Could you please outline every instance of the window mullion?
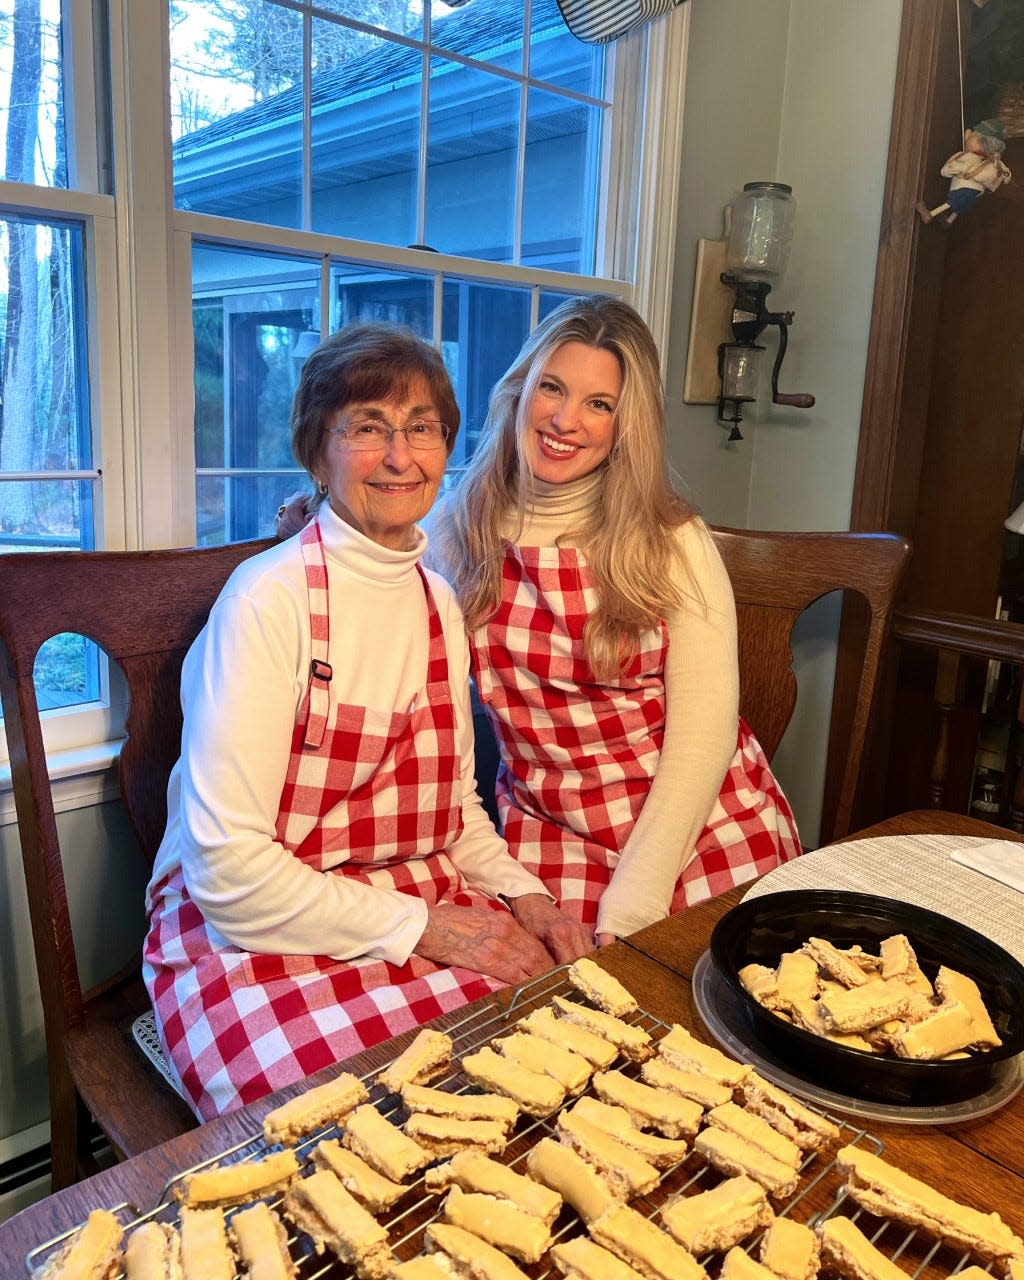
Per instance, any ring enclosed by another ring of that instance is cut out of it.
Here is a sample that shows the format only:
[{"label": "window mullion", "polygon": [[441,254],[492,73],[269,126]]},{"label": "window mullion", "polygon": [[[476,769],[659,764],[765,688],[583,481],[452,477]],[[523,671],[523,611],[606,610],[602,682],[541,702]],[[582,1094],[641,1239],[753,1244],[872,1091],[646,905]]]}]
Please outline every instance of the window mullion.
[{"label": "window mullion", "polygon": [[523,78],[520,84],[519,119],[517,143],[517,158],[514,203],[512,261],[518,266],[522,261],[524,204],[525,200],[525,175],[529,103],[529,79],[531,72],[530,52],[531,46],[532,0],[525,0],[523,7],[523,26],[521,67]]},{"label": "window mullion", "polygon": [[[635,210],[632,235],[623,235],[623,229],[616,226],[612,274],[634,280],[634,304],[644,316],[663,355],[667,352],[674,273],[676,231],[681,173],[681,155],[690,5],[681,5],[648,26],[645,64],[637,70],[636,81],[645,86],[644,103],[658,103],[658,110],[644,110],[640,129],[636,133],[642,164],[635,181],[635,198],[625,197]],[[621,192],[617,211],[621,220],[625,202]],[[617,92],[616,103],[623,100]]]},{"label": "window mullion", "polygon": [[442,346],[444,306],[444,290],[445,278],[443,272],[439,272],[434,275],[432,299],[433,303],[432,324],[432,332],[434,345],[440,350]]},{"label": "window mullion", "polygon": [[313,225],[312,194],[312,16],[307,8],[302,14],[303,42],[302,91],[303,95],[302,110],[301,222],[303,229],[310,230]]},{"label": "window mullion", "polygon": [[517,147],[517,156],[513,221],[513,249],[512,262],[521,266],[523,236],[522,232],[525,192],[525,173],[527,142],[529,96],[529,86],[525,78],[520,85],[520,102]]},{"label": "window mullion", "polygon": [[168,84],[169,46],[167,0],[110,0],[111,80],[118,238],[118,286],[124,392],[122,410],[124,423],[125,545],[130,548],[181,545],[195,524],[191,483],[183,487],[184,463],[190,452],[182,424],[191,424],[192,387],[177,378],[176,332],[171,320],[174,305],[172,207]]},{"label": "window mullion", "polygon": [[[423,49],[420,94],[420,113],[419,146],[417,164],[417,185],[416,244],[421,246],[427,243],[426,219],[427,215],[427,176],[429,152],[430,92],[430,50],[428,42]],[[426,7],[424,17],[425,23],[429,24],[429,7]]]},{"label": "window mullion", "polygon": [[322,338],[330,332],[332,323],[332,309],[334,301],[332,294],[332,275],[330,255],[324,254],[321,259],[320,266],[320,281],[318,331]]},{"label": "window mullion", "polygon": [[[405,249],[315,232],[307,233],[203,214],[178,212],[174,217],[177,230],[188,230],[200,242],[273,250],[318,257],[325,253],[352,261],[414,271],[431,271],[439,267],[452,275],[498,283],[521,283],[527,278],[553,290],[586,289],[588,281],[601,282],[602,277],[542,268],[525,268],[447,253],[431,253],[428,258],[417,248]],[[621,279],[613,292],[622,292]],[[615,283],[611,276],[604,276],[611,285]]]},{"label": "window mullion", "polygon": [[69,187],[94,193],[100,192],[99,163],[100,150],[95,50],[95,17],[92,0],[61,0],[61,24],[64,35],[64,107]]}]

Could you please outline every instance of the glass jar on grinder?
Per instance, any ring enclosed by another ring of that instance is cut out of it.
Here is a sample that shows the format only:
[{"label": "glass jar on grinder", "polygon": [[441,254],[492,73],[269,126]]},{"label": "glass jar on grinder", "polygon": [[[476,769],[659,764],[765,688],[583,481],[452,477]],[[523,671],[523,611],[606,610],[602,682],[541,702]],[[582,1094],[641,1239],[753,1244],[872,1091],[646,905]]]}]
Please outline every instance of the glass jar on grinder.
[{"label": "glass jar on grinder", "polygon": [[740,279],[774,281],[783,273],[787,262],[793,232],[795,205],[790,185],[774,182],[751,182],[744,185],[743,190],[732,203],[731,223],[726,258],[727,271]]}]

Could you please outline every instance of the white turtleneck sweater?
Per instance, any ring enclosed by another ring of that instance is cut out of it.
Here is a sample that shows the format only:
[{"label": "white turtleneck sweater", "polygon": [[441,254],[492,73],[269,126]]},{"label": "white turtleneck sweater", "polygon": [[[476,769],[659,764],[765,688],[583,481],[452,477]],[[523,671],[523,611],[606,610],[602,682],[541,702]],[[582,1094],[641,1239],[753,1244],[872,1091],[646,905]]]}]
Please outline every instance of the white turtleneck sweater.
[{"label": "white turtleneck sweater", "polygon": [[[181,864],[189,894],[213,929],[230,943],[250,951],[274,954],[320,954],[342,959],[366,956],[404,964],[418,941],[428,918],[426,904],[417,898],[315,870],[297,859],[275,839],[275,828],[296,717],[306,689],[311,653],[306,579],[299,538],[292,538],[240,565],[225,586],[184,662],[181,690],[184,718],[182,754],[172,773],[168,793],[168,822],[149,888]],[[417,565],[427,537],[417,528],[410,551],[389,551],[342,522],[325,503],[320,514],[329,578],[330,648],[333,699],[385,712],[407,708],[425,684],[428,650],[428,609]],[[461,758],[464,832],[448,852],[471,884],[494,896],[544,892],[543,885],[512,859],[481,807],[475,788],[468,650],[461,614],[447,583],[427,571],[444,632]]]},{"label": "white turtleneck sweater", "polygon": [[[666,915],[678,876],[693,856],[696,841],[708,819],[736,749],[739,693],[735,604],[729,577],[704,522],[696,517],[677,530],[686,568],[678,576],[685,604],[665,618],[669,642],[665,671],[667,728],[654,782],[599,907],[597,932],[625,936]],[[570,532],[600,499],[602,474],[597,472],[564,486],[535,481],[517,544],[525,546],[576,546]],[[509,524],[505,536],[515,535],[514,519]]]}]

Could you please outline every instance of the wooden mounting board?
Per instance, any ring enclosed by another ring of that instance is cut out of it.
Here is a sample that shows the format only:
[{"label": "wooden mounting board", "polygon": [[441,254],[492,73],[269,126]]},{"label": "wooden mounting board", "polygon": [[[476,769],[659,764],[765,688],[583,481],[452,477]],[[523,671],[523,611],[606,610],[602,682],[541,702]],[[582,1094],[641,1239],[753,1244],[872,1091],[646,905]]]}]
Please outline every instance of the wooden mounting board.
[{"label": "wooden mounting board", "polygon": [[721,387],[718,371],[718,344],[732,340],[731,317],[734,300],[734,292],[721,283],[720,275],[726,268],[727,240],[700,239],[698,243],[691,325],[683,394],[684,402],[695,404],[717,403]]}]

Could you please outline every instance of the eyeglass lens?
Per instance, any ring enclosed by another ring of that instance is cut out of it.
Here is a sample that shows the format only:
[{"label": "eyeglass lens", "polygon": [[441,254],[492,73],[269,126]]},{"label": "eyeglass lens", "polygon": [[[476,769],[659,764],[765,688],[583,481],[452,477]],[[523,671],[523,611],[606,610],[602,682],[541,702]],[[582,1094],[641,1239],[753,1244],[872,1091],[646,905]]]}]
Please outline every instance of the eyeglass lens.
[{"label": "eyeglass lens", "polygon": [[358,419],[347,424],[334,428],[334,433],[344,438],[351,449],[378,450],[389,447],[395,434],[402,433],[411,449],[428,450],[439,448],[447,439],[448,427],[435,419],[424,419],[416,420],[399,429],[384,422],[368,419]]}]

